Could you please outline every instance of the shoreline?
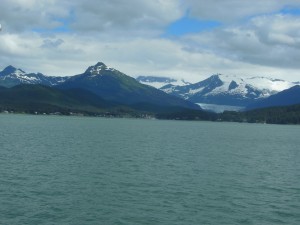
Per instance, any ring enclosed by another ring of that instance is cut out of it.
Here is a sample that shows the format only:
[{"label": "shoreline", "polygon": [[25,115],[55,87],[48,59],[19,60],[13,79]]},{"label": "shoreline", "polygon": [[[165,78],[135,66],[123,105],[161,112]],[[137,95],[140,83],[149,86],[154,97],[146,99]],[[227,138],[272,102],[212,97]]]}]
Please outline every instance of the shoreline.
[{"label": "shoreline", "polygon": [[91,113],[87,114],[81,113],[72,113],[68,114],[58,113],[37,113],[15,112],[9,112],[1,111],[0,115],[18,115],[39,116],[51,116],[64,117],[93,118],[115,119],[137,119],[163,121],[178,121],[199,122],[208,122],[229,123],[235,123],[252,124],[273,125],[300,125],[299,123],[295,124],[296,123],[268,123],[264,121],[258,121],[254,122],[246,121],[222,120],[219,119],[215,120],[189,119],[175,118],[171,119],[163,118],[158,118],[155,116],[151,116],[143,114],[141,114],[145,116],[131,116],[126,114],[122,115],[120,114],[116,115],[94,114],[94,115]]}]

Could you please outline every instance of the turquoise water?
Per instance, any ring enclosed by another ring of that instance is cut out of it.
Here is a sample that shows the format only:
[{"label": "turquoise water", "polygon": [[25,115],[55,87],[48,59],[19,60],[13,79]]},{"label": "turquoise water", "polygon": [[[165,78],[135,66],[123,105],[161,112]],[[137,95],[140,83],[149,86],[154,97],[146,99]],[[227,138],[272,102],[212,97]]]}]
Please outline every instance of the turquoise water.
[{"label": "turquoise water", "polygon": [[131,224],[141,225],[148,224],[158,225],[229,224],[300,224],[300,126],[287,126],[229,123],[196,122],[114,119],[47,116],[7,115],[1,114],[0,119],[0,223],[5,225],[24,224],[79,224],[102,224],[106,225]]}]

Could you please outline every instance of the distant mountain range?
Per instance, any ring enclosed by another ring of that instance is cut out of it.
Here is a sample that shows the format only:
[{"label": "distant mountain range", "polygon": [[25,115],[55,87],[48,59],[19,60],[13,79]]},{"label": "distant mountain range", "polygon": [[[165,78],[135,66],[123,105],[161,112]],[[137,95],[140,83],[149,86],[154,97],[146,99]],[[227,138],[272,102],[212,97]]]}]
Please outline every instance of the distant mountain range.
[{"label": "distant mountain range", "polygon": [[[226,121],[270,123],[291,124],[300,124],[300,86],[296,83],[262,77],[256,77],[245,79],[221,75],[214,75],[205,80],[194,84],[174,85],[178,81],[174,79],[149,77],[141,77],[137,80],[115,69],[107,67],[104,63],[99,63],[89,67],[84,73],[69,77],[58,77],[46,76],[40,73],[27,73],[10,65],[0,72],[0,112],[14,112],[40,114],[62,114],[67,115],[78,114],[98,116],[128,117],[138,117],[143,118],[154,117],[160,119]],[[207,109],[210,110],[207,105],[214,104],[230,111],[218,114],[202,110],[195,103],[206,104]],[[156,83],[166,84],[159,90],[148,85]],[[246,112],[232,112],[236,109],[246,108]],[[146,85],[139,82],[148,83]]]},{"label": "distant mountain range", "polygon": [[[88,96],[95,100],[95,95],[105,101],[121,107],[125,106],[135,110],[155,112],[165,110],[168,108],[183,108],[200,109],[200,107],[188,101],[182,99],[175,96],[169,95],[162,91],[152,87],[140,83],[133,78],[115,69],[107,67],[104,63],[99,62],[95,65],[89,67],[84,73],[69,77],[58,77],[46,76],[40,73],[27,73],[20,69],[10,66],[6,67],[3,71],[0,72],[0,86],[12,89],[10,90],[5,90],[4,93],[8,93],[18,99],[26,102],[24,98],[16,93],[21,93],[16,91],[14,87],[21,84],[42,85],[52,87],[49,89],[33,87],[38,89],[35,95],[37,100],[40,96],[44,96],[49,99],[46,95],[46,93],[57,96],[59,94],[62,98],[53,99],[52,104],[56,101],[55,105],[63,98],[69,99],[70,95],[62,97],[68,93],[66,91],[76,89],[79,93],[85,91],[85,96],[90,95]],[[28,93],[30,86],[26,87],[22,86],[22,90],[26,89],[27,92],[22,95],[32,97],[33,93]],[[88,98],[85,100],[81,99],[84,103],[87,102],[89,104]],[[76,100],[81,96],[77,95]]]},{"label": "distant mountain range", "polygon": [[53,86],[57,85],[66,81],[69,77],[62,77],[48,76],[44,75],[41,73],[27,73],[22,70],[23,69],[18,69],[12,66],[7,66],[4,70],[0,72],[0,86],[6,87],[10,88],[20,84],[40,84],[48,86]]},{"label": "distant mountain range", "polygon": [[[299,82],[295,82],[295,83],[282,80],[263,77],[241,78],[235,76],[231,76],[216,74],[202,81],[193,84],[183,85],[179,85],[167,84],[159,89],[167,93],[201,105],[204,108],[212,109],[214,111],[218,111],[217,108],[228,109],[242,109],[250,105],[254,105],[262,99],[266,99],[271,96],[299,84]],[[147,83],[151,85],[151,81]],[[210,104],[212,108],[209,108]]]},{"label": "distant mountain range", "polygon": [[[66,77],[61,77],[47,76],[40,73],[27,73],[20,69],[10,66],[6,67],[0,74],[0,84],[2,92],[1,101],[2,106],[9,106],[9,104],[14,102],[18,105],[22,105],[21,102],[31,102],[37,105],[36,101],[43,104],[45,103],[40,98],[44,96],[47,103],[57,106],[68,106],[70,110],[75,108],[80,109],[88,108],[96,111],[111,108],[107,106],[112,106],[116,108],[136,111],[157,112],[162,112],[183,109],[181,108],[198,110],[201,108],[195,104],[198,104],[209,111],[221,112],[225,110],[232,111],[246,110],[258,108],[289,105],[296,104],[300,104],[299,83],[263,77],[242,78],[217,74],[197,83],[191,84],[182,80],[178,80],[166,77],[142,76],[135,79],[115,69],[108,67],[103,63],[100,62],[95,65],[88,67],[85,72],[77,75]],[[61,101],[69,101],[73,103],[71,105]],[[161,86],[159,90],[151,86]],[[31,98],[35,95],[35,99]],[[52,98],[54,96],[59,98]]]}]

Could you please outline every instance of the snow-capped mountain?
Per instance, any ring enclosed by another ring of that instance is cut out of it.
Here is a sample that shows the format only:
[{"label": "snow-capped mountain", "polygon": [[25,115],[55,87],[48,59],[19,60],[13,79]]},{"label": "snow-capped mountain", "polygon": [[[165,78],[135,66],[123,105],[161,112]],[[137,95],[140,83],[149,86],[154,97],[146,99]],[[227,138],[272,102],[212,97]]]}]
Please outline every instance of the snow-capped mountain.
[{"label": "snow-capped mountain", "polygon": [[59,77],[47,76],[40,73],[27,73],[20,69],[18,69],[12,66],[7,66],[4,70],[0,72],[0,86],[8,87],[12,87],[21,84],[40,84],[48,86],[54,86],[64,82],[69,78],[67,77]]},{"label": "snow-capped mountain", "polygon": [[143,84],[149,85],[159,89],[166,85],[170,85],[168,84],[179,86],[187,85],[191,84],[183,79],[177,79],[166,77],[147,76],[139,76],[135,79],[138,81]]},{"label": "snow-capped mountain", "polygon": [[284,90],[289,88],[298,84],[282,80],[263,77],[241,78],[234,76],[230,76],[226,75],[216,74],[200,82],[193,84],[182,86],[171,85],[167,85],[161,88],[160,89],[170,94],[181,97],[187,100],[191,101],[195,103],[200,103],[219,105],[225,105],[243,107],[253,103],[259,99],[265,98]]},{"label": "snow-capped mountain", "polygon": [[104,63],[100,62],[99,61],[96,65],[88,67],[89,68],[85,71],[85,75],[86,74],[92,77],[97,75],[99,76],[103,75],[103,71],[110,71],[112,72],[116,70],[113,68],[107,67]]}]

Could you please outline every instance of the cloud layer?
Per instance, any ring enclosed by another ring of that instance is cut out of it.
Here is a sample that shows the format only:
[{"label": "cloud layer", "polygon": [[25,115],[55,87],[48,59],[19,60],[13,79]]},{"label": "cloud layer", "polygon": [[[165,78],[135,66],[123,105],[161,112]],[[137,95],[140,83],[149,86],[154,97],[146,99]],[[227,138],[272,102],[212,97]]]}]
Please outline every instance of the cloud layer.
[{"label": "cloud layer", "polygon": [[[242,76],[263,75],[292,80],[300,80],[299,68],[300,52],[300,15],[295,13],[283,13],[282,9],[300,9],[300,1],[292,0],[282,1],[267,0],[260,2],[231,0],[223,1],[185,0],[160,0],[148,1],[132,0],[128,1],[114,0],[104,1],[82,0],[73,1],[61,0],[2,0],[0,10],[0,22],[4,28],[0,34],[0,68],[12,64],[30,72],[43,72],[50,75],[73,75],[84,71],[86,67],[100,60],[132,76],[143,75],[161,75],[179,77],[194,81],[202,79],[214,73],[236,74]],[[191,18],[205,21],[215,21],[222,24],[208,31],[172,37],[163,36],[169,26],[187,15]]]},{"label": "cloud layer", "polygon": [[185,7],[189,9],[192,16],[196,17],[200,19],[215,20],[226,23],[237,22],[244,19],[265,14],[272,14],[281,10],[296,7],[300,7],[300,2],[297,0],[287,0],[283,1],[269,0],[258,1],[248,0],[228,0],[224,1],[216,0],[210,0],[209,2],[205,0],[185,0]]}]

